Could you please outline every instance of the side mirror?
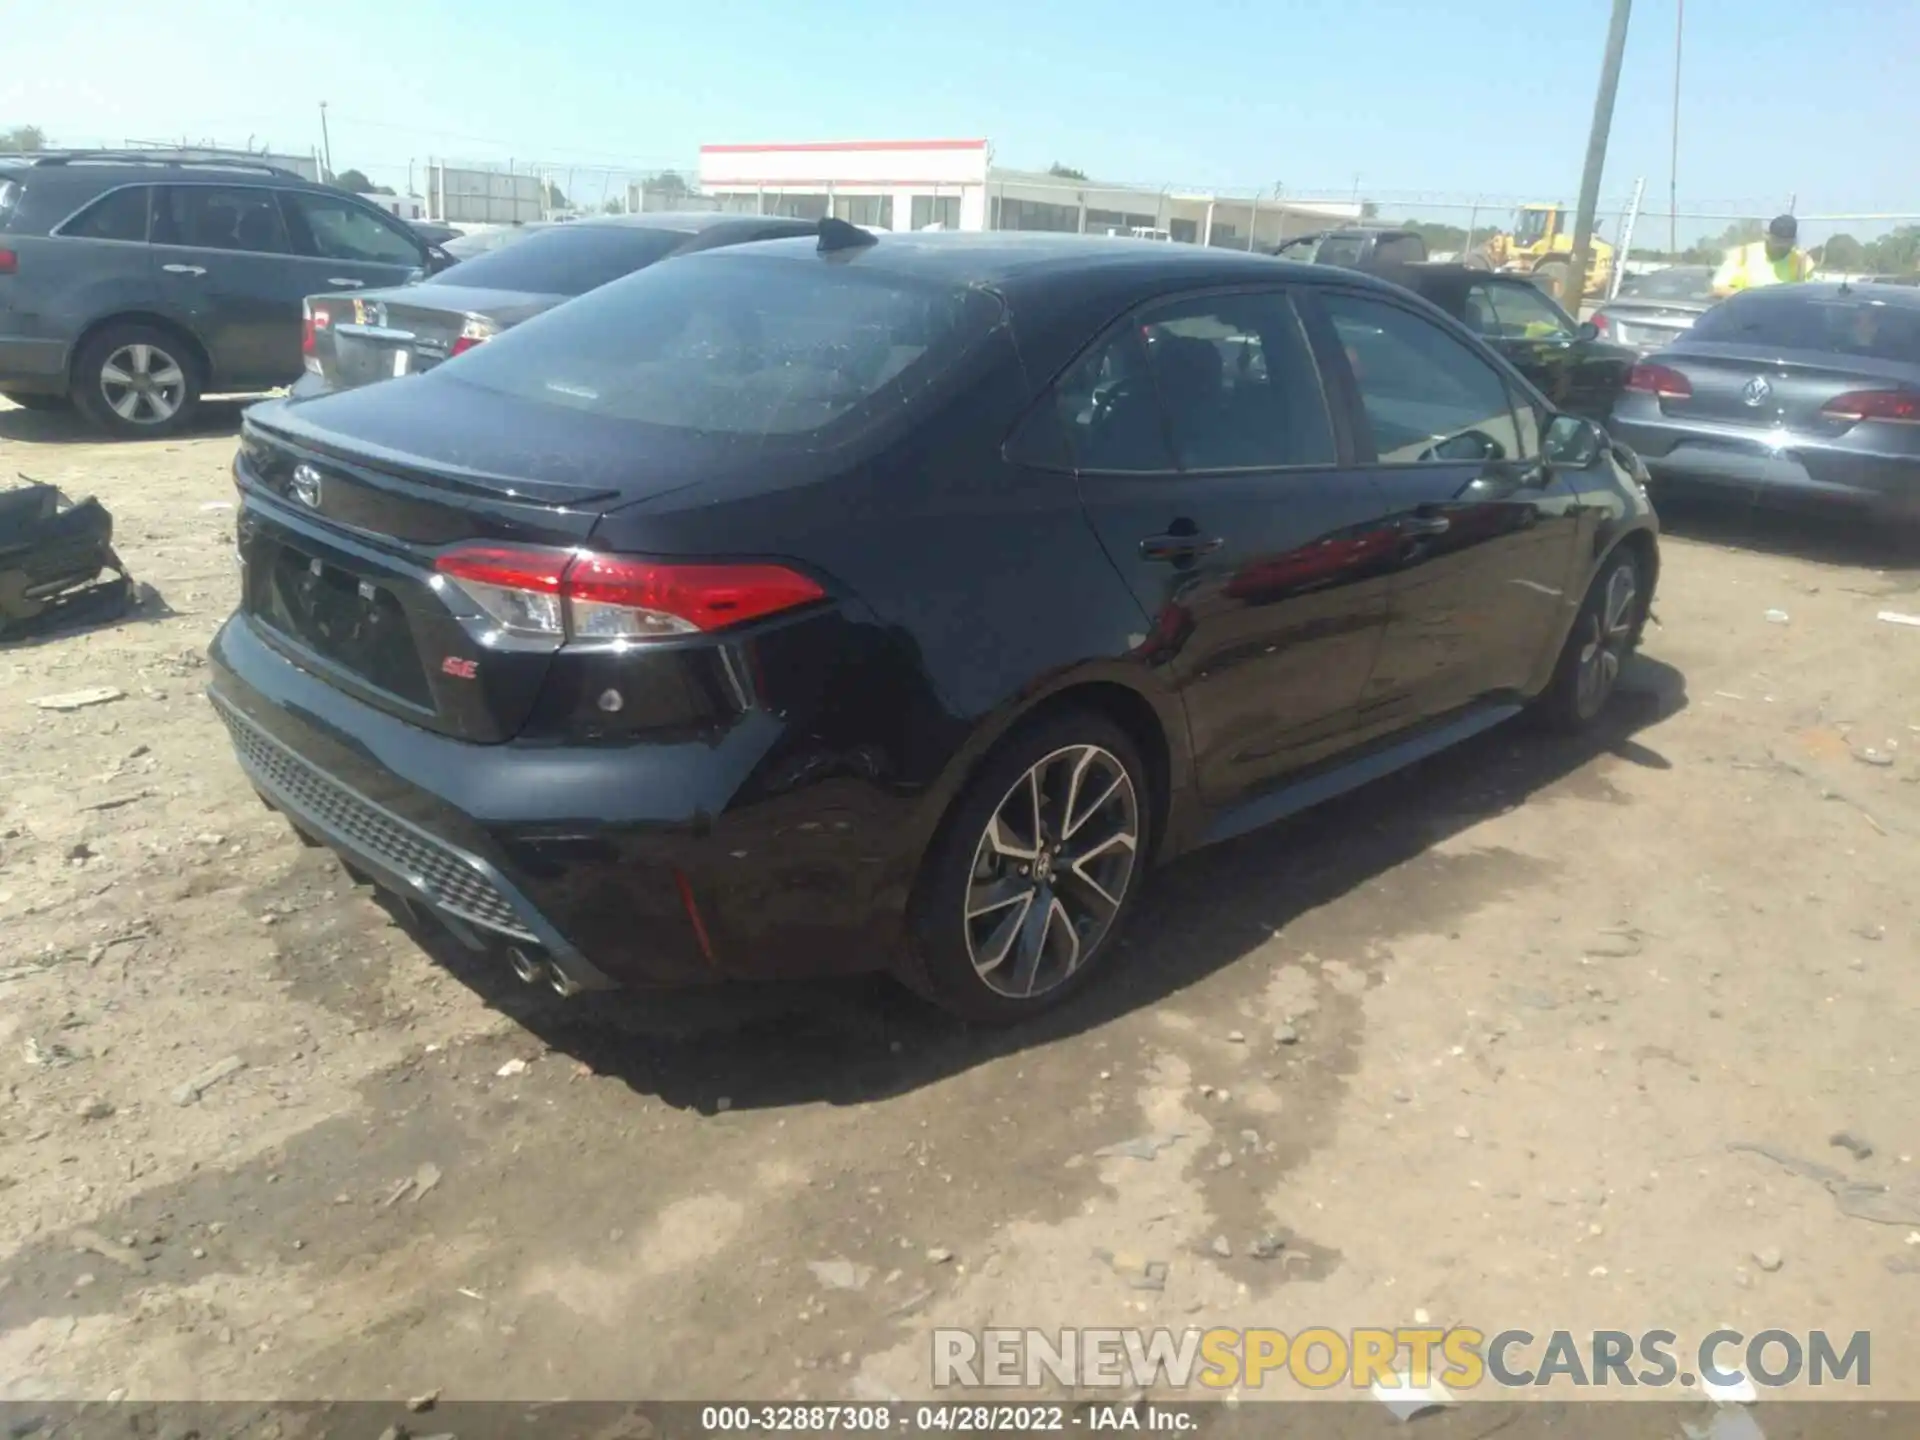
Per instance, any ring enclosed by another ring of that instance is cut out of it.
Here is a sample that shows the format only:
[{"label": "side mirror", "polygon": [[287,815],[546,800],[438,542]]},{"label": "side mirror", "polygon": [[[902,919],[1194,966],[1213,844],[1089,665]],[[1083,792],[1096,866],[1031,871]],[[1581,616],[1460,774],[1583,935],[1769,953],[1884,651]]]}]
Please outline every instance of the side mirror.
[{"label": "side mirror", "polygon": [[1584,470],[1595,464],[1608,447],[1608,438],[1597,422],[1570,415],[1556,415],[1548,425],[1543,442],[1543,452],[1551,464],[1572,469]]},{"label": "side mirror", "polygon": [[1601,333],[1597,325],[1591,321],[1586,321],[1578,324],[1574,332],[1574,338],[1581,342],[1591,342],[1599,339]]}]

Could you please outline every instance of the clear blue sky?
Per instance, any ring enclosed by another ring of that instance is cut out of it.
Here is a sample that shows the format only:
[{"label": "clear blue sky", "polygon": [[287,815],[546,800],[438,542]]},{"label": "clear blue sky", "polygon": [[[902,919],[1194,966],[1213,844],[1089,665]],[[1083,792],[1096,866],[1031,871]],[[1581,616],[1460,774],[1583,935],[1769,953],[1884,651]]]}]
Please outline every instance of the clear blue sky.
[{"label": "clear blue sky", "polygon": [[[1001,164],[1039,168],[1056,159],[1108,179],[1249,189],[1283,182],[1289,192],[1381,195],[1388,215],[1416,209],[1401,196],[1483,193],[1572,201],[1577,187],[1609,10],[1608,0],[1452,0],[980,0],[919,7],[904,0],[730,0],[637,4],[629,0],[172,0],[0,0],[6,38],[0,124],[39,123],[62,143],[188,135],[306,150],[318,142],[318,101],[329,101],[334,163],[403,183],[408,161],[434,155],[643,166],[690,165],[701,142],[984,136]],[[1800,212],[1920,212],[1914,145],[1920,133],[1920,5],[1904,0],[1688,0],[1680,176],[1682,209],[1775,211],[1796,193]],[[1636,0],[1603,195],[1623,196],[1638,174],[1665,208],[1675,0]]]}]

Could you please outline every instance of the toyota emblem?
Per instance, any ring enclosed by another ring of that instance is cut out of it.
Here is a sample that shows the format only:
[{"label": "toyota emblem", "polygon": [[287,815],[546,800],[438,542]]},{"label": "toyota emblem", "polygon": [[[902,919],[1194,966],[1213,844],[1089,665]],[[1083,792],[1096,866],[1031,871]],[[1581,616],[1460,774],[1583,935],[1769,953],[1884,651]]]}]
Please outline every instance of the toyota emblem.
[{"label": "toyota emblem", "polygon": [[1743,402],[1750,407],[1762,406],[1771,396],[1772,388],[1768,380],[1763,377],[1756,377],[1747,383],[1742,392]]},{"label": "toyota emblem", "polygon": [[289,488],[291,497],[309,508],[319,508],[322,497],[322,476],[314,467],[303,463],[296,466],[292,474]]}]

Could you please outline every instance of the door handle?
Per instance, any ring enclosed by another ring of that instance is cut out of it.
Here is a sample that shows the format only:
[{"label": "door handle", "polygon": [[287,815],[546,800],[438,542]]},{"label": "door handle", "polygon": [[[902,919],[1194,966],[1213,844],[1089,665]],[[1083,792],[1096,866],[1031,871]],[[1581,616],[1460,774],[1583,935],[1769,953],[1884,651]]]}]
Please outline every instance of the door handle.
[{"label": "door handle", "polygon": [[356,278],[328,277],[327,283],[340,288],[363,288],[364,282]]},{"label": "door handle", "polygon": [[198,277],[203,276],[207,273],[204,267],[192,265],[173,263],[163,264],[162,269],[168,273]]},{"label": "door handle", "polygon": [[1450,529],[1450,520],[1443,516],[1410,516],[1402,519],[1399,523],[1399,528],[1404,535],[1428,536],[1444,534]]},{"label": "door handle", "polygon": [[1224,542],[1221,538],[1203,536],[1196,534],[1163,534],[1146,538],[1140,541],[1139,548],[1142,558],[1153,561],[1174,561],[1193,558],[1213,552],[1221,548]]}]

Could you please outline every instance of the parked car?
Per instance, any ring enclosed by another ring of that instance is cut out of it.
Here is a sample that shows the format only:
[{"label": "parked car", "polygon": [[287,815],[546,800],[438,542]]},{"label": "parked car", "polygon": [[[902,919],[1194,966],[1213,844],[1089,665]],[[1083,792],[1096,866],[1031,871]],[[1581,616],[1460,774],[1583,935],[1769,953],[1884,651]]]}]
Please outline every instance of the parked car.
[{"label": "parked car", "polygon": [[306,303],[303,345],[305,374],[291,392],[297,400],[428,370],[441,362],[567,300],[671,256],[750,241],[813,233],[816,223],[797,219],[702,212],[599,218],[545,226],[471,258],[421,284],[310,297]]},{"label": "parked car", "polygon": [[1637,364],[1616,409],[1612,430],[1640,453],[1656,483],[1698,485],[1734,491],[1759,503],[1824,502],[1862,508],[1892,521],[1920,521],[1920,292],[1900,287],[1807,283],[1742,291],[1706,312],[1680,340]]},{"label": "parked car", "polygon": [[1711,292],[1714,267],[1679,265],[1624,279],[1617,295],[1598,308],[1592,320],[1603,337],[1644,355],[1677,340],[1699,317],[1718,302]]},{"label": "parked car", "polygon": [[259,392],[290,384],[301,375],[301,303],[308,294],[351,286],[382,289],[424,274],[436,264],[426,245],[405,223],[357,197],[264,163],[180,159],[158,152],[74,152],[0,158],[0,393],[29,406],[75,405],[95,426],[119,438],[164,436],[189,421],[204,393]]},{"label": "parked car", "polygon": [[1577,322],[1547,293],[1526,276],[1492,273],[1449,262],[1404,266],[1375,266],[1373,271],[1414,291],[1481,337],[1531,380],[1558,410],[1605,422],[1637,354],[1604,338],[1595,324]]},{"label": "parked car", "polygon": [[828,219],[819,236],[706,251],[631,275],[408,381],[249,410],[236,466],[244,599],[211,644],[211,695],[253,785],[304,834],[476,946],[499,945],[521,977],[575,990],[890,968],[958,1015],[1015,1020],[1061,1000],[1101,969],[1149,864],[1265,824],[1534,708],[1571,727],[1595,721],[1640,631],[1659,570],[1655,517],[1591,421],[1556,413],[1498,354],[1418,300],[1367,276],[1208,248],[1076,236],[869,235]]},{"label": "parked car", "polygon": [[1292,238],[1279,245],[1271,253],[1281,258],[1303,263],[1325,264],[1343,268],[1366,269],[1388,264],[1401,265],[1423,262],[1428,259],[1428,248],[1423,237],[1415,231],[1363,226],[1317,232]]}]

